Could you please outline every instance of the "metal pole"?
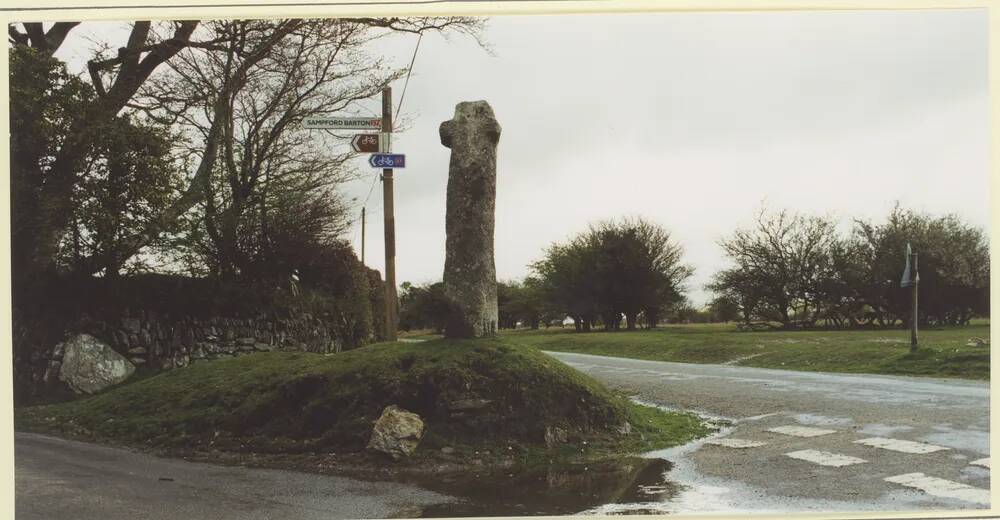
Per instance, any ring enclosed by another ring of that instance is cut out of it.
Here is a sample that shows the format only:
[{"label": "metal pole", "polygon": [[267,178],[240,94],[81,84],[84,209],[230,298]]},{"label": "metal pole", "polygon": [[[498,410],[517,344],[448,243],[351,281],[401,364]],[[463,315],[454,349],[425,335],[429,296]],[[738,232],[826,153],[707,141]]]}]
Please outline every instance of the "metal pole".
[{"label": "metal pole", "polygon": [[911,339],[910,352],[915,353],[918,347],[918,321],[919,317],[918,310],[918,296],[917,253],[911,253],[912,277],[912,281],[911,285],[912,289]]},{"label": "metal pole", "polygon": [[361,261],[364,266],[365,264],[365,238],[366,216],[366,209],[363,205],[361,215]]},{"label": "metal pole", "polygon": [[[395,274],[395,247],[394,224],[393,189],[393,168],[383,169],[384,224],[385,242],[385,319],[384,324],[386,341],[397,341],[396,315],[397,297]],[[385,87],[382,92],[382,132],[392,133],[392,108],[391,87]]]}]

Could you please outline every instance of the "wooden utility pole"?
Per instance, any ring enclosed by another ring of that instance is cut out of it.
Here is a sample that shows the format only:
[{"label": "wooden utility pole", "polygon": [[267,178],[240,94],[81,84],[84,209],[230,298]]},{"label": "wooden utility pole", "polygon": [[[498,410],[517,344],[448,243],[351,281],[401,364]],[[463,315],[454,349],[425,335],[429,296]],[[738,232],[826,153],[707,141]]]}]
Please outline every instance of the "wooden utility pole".
[{"label": "wooden utility pole", "polygon": [[918,276],[917,253],[911,253],[911,260],[912,270],[911,274],[912,280],[911,284],[912,296],[911,335],[910,353],[916,353],[918,346],[918,321],[919,316],[918,311],[918,290],[919,278]]},{"label": "wooden utility pole", "polygon": [[364,266],[365,264],[365,238],[366,216],[366,209],[363,205],[361,215],[361,261]]},{"label": "wooden utility pole", "polygon": [[[385,313],[384,328],[386,341],[397,341],[397,321],[396,317],[397,305],[397,295],[395,275],[395,247],[393,193],[393,168],[383,169],[382,178],[383,182],[385,251]],[[382,132],[392,133],[392,104],[391,87],[385,87],[382,91]]]}]

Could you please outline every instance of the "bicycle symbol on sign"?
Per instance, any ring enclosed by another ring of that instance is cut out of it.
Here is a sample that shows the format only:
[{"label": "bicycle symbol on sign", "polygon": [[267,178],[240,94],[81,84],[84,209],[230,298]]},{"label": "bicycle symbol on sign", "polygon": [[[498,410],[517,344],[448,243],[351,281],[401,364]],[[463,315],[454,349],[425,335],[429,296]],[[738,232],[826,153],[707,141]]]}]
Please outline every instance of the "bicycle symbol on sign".
[{"label": "bicycle symbol on sign", "polygon": [[372,167],[379,168],[405,168],[405,155],[401,154],[373,154],[370,158],[369,162]]}]

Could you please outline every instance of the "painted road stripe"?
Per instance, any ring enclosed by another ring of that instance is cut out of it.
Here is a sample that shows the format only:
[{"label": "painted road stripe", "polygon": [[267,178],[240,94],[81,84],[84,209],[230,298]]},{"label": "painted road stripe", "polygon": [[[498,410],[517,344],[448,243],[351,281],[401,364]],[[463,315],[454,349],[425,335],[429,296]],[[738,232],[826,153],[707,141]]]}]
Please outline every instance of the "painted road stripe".
[{"label": "painted road stripe", "polygon": [[866,463],[866,460],[854,457],[832,453],[813,450],[802,450],[784,454],[789,457],[806,461],[825,466],[839,467],[862,463]]},{"label": "painted road stripe", "polygon": [[835,433],[836,433],[836,430],[831,430],[798,426],[782,426],[769,429],[766,431],[770,432],[799,437],[812,437]]},{"label": "painted road stripe", "polygon": [[911,473],[886,478],[883,480],[890,482],[917,489],[938,497],[951,498],[988,505],[990,501],[989,490],[978,488],[955,482],[928,476],[922,473]]},{"label": "painted road stripe", "polygon": [[767,444],[766,442],[753,441],[749,440],[733,438],[723,438],[721,439],[713,439],[705,441],[705,444],[709,444],[738,449],[750,448],[763,446]]},{"label": "painted road stripe", "polygon": [[862,444],[878,448],[905,453],[918,454],[930,453],[943,450],[947,450],[950,448],[924,443],[896,439],[877,437],[856,440],[855,443]]},{"label": "painted road stripe", "polygon": [[986,468],[990,468],[990,459],[991,458],[988,457],[984,458],[972,461],[968,464],[973,465],[981,466]]}]

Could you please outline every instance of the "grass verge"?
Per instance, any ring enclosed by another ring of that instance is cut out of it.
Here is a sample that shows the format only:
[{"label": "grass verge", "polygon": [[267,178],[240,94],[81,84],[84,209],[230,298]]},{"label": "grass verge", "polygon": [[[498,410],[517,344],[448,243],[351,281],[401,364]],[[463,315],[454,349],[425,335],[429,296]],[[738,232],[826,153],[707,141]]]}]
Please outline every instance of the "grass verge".
[{"label": "grass verge", "polygon": [[904,330],[786,331],[740,332],[731,324],[666,325],[654,330],[578,333],[569,328],[555,328],[535,331],[523,330],[505,333],[505,340],[546,350],[664,361],[695,363],[724,363],[747,366],[793,370],[923,376],[989,380],[989,345],[975,346],[967,345],[974,338],[989,339],[989,323],[975,323],[967,326],[920,330],[920,347],[914,355],[909,352],[909,332]]}]

